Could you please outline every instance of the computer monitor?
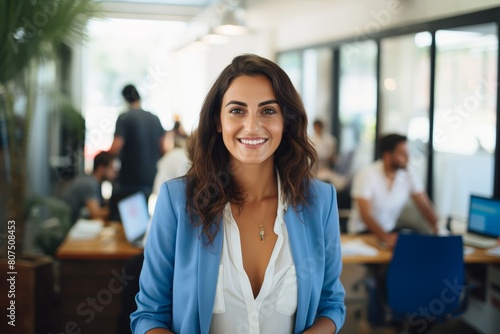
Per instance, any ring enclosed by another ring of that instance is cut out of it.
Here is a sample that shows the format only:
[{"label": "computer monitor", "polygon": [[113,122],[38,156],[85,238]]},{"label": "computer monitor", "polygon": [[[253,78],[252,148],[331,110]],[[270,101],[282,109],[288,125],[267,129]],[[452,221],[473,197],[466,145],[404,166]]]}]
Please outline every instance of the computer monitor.
[{"label": "computer monitor", "polygon": [[470,195],[470,201],[468,223],[468,232],[478,234],[489,237],[496,238],[500,237],[500,199],[491,198],[475,195]]},{"label": "computer monitor", "polygon": [[146,199],[142,192],[138,192],[119,201],[118,206],[126,238],[131,244],[138,246],[142,246],[142,239],[146,233],[149,221],[149,216]]}]

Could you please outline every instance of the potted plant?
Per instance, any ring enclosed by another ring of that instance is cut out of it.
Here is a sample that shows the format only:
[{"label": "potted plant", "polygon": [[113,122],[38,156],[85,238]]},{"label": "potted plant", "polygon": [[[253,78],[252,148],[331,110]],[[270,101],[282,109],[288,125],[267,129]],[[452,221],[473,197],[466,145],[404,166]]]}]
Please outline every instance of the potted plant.
[{"label": "potted plant", "polygon": [[[37,73],[40,63],[55,56],[54,49],[62,43],[75,44],[84,38],[84,28],[88,20],[96,14],[97,8],[94,0],[7,0],[0,2],[0,156],[2,176],[0,207],[6,208],[0,216],[3,236],[1,254],[0,267],[3,272],[18,272],[17,276],[13,274],[15,285],[3,284],[0,293],[5,297],[13,285],[18,298],[2,298],[1,307],[15,305],[14,316],[16,326],[9,325],[4,321],[7,331],[2,327],[1,332],[33,333],[43,331],[43,318],[39,311],[44,308],[50,312],[46,299],[45,306],[36,302],[37,297],[45,297],[43,291],[23,290],[39,287],[44,290],[52,284],[52,272],[50,260],[24,256],[22,243],[24,239],[27,177],[26,173],[27,147],[30,134],[38,87]],[[45,284],[39,275],[46,275],[50,284]],[[31,306],[35,307],[35,311],[26,311]],[[20,318],[23,314],[28,317],[24,320]],[[25,269],[30,270],[31,274],[26,274]],[[22,300],[20,294],[22,290],[23,295]]]}]

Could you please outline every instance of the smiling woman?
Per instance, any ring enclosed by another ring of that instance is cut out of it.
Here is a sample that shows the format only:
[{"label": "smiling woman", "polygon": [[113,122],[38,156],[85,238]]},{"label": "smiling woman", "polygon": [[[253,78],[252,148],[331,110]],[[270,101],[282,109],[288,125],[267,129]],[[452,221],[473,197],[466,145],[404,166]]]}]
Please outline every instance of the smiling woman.
[{"label": "smiling woman", "polygon": [[281,109],[278,104],[270,81],[264,76],[241,76],[235,79],[224,95],[221,113],[217,131],[222,134],[224,143],[230,154],[230,160],[236,163],[250,164],[269,163],[272,171],[273,161],[273,155],[281,141],[284,127]]},{"label": "smiling woman", "polygon": [[136,298],[138,309],[131,316],[133,333],[233,333],[241,331],[252,333],[335,333],[342,327],[345,318],[344,289],[339,278],[341,270],[340,238],[335,188],[312,178],[312,168],[316,161],[316,154],[307,137],[307,117],[301,100],[285,72],[273,62],[255,55],[243,55],[235,58],[222,72],[207,95],[201,110],[199,126],[188,145],[192,166],[185,178],[172,180],[162,185],[145,250],[144,264],[140,278],[140,291]]}]

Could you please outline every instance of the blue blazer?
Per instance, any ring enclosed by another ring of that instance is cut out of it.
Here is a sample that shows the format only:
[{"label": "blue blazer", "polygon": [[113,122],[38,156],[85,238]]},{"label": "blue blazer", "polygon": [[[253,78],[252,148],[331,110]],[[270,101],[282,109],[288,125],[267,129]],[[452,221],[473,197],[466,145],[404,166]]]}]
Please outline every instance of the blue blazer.
[{"label": "blue blazer", "polygon": [[[209,247],[200,227],[192,227],[186,207],[185,179],[179,178],[166,182],[161,187],[144,253],[145,257],[140,279],[140,292],[135,296],[138,308],[131,316],[131,326],[133,333],[144,333],[151,329],[160,327],[167,328],[177,334],[209,333],[212,312],[214,303],[223,239],[222,227]],[[341,260],[340,237],[336,193],[333,186],[314,179],[310,185],[311,194],[308,204],[297,208],[289,207],[284,216],[297,275],[298,299],[294,333],[301,333],[313,324],[316,317],[328,317],[336,324],[338,332],[345,320],[344,289],[339,277],[342,265]]]}]

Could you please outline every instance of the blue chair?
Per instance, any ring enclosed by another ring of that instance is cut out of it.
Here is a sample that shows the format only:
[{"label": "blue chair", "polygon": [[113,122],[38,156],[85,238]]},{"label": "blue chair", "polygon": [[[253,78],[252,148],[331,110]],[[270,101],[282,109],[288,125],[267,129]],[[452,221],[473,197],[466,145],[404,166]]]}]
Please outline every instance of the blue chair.
[{"label": "blue chair", "polygon": [[462,236],[434,236],[414,234],[400,234],[388,270],[386,279],[387,297],[387,302],[393,316],[393,320],[400,320],[403,326],[411,332],[416,329],[418,333],[422,333],[431,328],[434,323],[441,322],[459,315],[466,310],[468,302],[468,293],[465,284],[465,272]]}]

